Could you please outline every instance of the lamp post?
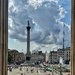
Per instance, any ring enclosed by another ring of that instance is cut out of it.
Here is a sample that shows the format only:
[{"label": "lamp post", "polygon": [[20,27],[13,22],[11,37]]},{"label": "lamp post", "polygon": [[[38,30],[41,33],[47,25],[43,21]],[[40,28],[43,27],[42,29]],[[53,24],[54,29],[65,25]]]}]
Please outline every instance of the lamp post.
[{"label": "lamp post", "polygon": [[[54,59],[53,62],[52,67],[53,67],[52,71],[52,75],[54,75],[53,71],[54,67]],[[51,55],[53,55],[53,60],[54,58],[54,54]],[[54,49],[53,52],[54,53]]]},{"label": "lamp post", "polygon": [[53,72],[53,68],[52,71],[52,75],[54,75]]},{"label": "lamp post", "polygon": [[[24,58],[25,58],[24,48],[23,50],[22,48],[22,53],[24,53]],[[24,70],[23,74],[25,75],[25,67],[24,65]],[[25,59],[23,59],[24,60],[25,62]]]},{"label": "lamp post", "polygon": [[62,75],[61,63],[60,64],[60,75]]}]

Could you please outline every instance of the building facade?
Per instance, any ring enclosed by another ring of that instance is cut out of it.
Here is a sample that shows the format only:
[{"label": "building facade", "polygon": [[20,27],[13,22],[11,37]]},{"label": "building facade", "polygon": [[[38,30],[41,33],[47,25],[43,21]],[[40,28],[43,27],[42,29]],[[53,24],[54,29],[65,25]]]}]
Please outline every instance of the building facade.
[{"label": "building facade", "polygon": [[59,64],[60,56],[64,61],[64,56],[65,48],[64,50],[62,49],[58,49],[57,52],[57,60]]},{"label": "building facade", "polygon": [[70,47],[66,47],[68,48],[65,48],[64,55],[64,59],[66,64],[69,64],[70,60]]},{"label": "building facade", "polygon": [[11,50],[11,53],[13,57],[12,62],[12,63],[16,64],[14,63],[19,64],[21,64],[19,63],[25,62],[25,57],[24,53],[21,53],[16,50]]},{"label": "building facade", "polygon": [[50,59],[49,61],[50,52],[49,54],[46,50],[45,55],[45,62],[49,63]]},{"label": "building facade", "polygon": [[59,49],[56,51],[51,51],[50,54],[50,63],[53,63],[51,64],[55,63],[59,63],[60,58],[62,58],[64,63],[67,64],[69,64],[70,60],[70,47],[66,47],[63,51],[63,49]]},{"label": "building facade", "polygon": [[57,59],[57,51],[51,51],[50,54],[50,63],[53,64],[58,62]]},{"label": "building facade", "polygon": [[40,62],[44,62],[45,60],[45,56],[41,51],[37,53],[32,53],[31,60],[33,63],[40,61]]}]

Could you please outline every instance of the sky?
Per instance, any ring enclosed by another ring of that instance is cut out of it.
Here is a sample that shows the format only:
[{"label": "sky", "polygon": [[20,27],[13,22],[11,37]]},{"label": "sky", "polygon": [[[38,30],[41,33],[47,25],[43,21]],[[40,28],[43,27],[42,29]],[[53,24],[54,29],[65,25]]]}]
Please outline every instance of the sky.
[{"label": "sky", "polygon": [[70,47],[71,37],[71,0],[9,0],[8,7],[8,48],[13,50],[14,49],[19,50],[17,51],[26,53],[27,47],[27,31],[26,27],[27,25],[27,21],[29,20],[31,28],[30,33],[30,51],[32,52],[34,50],[40,50],[38,51],[42,50],[43,52],[47,51],[49,52],[53,50],[57,50],[58,48],[62,48],[63,46],[63,26],[65,23],[65,29],[64,27],[65,33],[65,42],[64,46],[66,47]]}]

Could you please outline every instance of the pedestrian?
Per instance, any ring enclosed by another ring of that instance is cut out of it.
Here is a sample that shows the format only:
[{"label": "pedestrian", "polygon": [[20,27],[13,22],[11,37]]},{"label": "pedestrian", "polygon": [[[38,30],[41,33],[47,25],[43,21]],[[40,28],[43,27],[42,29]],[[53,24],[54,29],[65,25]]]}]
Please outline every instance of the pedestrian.
[{"label": "pedestrian", "polygon": [[10,66],[10,72],[12,72],[12,68]]},{"label": "pedestrian", "polygon": [[32,74],[32,70],[31,68],[31,72]]},{"label": "pedestrian", "polygon": [[38,69],[37,72],[38,74]]},{"label": "pedestrian", "polygon": [[27,70],[28,72],[28,67]]},{"label": "pedestrian", "polygon": [[23,73],[20,74],[23,75]]},{"label": "pedestrian", "polygon": [[22,68],[20,66],[20,71],[22,71]]},{"label": "pedestrian", "polygon": [[25,73],[23,74],[25,75]]}]

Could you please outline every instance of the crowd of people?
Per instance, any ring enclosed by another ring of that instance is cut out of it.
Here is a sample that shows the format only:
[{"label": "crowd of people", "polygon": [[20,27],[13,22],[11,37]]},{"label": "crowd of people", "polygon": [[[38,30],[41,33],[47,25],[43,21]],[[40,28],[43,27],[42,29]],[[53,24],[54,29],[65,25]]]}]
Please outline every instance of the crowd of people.
[{"label": "crowd of people", "polygon": [[[34,68],[33,68],[30,70],[32,74],[34,72]],[[26,71],[29,72],[29,69],[27,67]],[[22,67],[20,67],[20,71],[22,71]],[[38,70],[37,68],[37,72],[38,74]]]}]

